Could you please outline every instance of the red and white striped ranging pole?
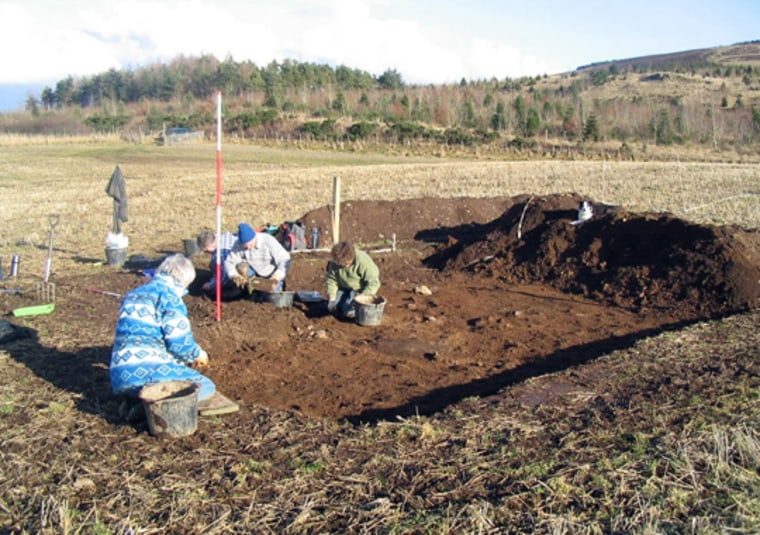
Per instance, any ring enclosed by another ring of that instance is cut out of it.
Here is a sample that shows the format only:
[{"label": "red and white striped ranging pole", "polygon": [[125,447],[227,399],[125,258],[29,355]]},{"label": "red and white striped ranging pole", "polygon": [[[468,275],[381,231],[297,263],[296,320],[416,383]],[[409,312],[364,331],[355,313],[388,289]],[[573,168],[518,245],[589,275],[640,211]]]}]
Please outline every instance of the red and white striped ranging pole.
[{"label": "red and white striped ranging pole", "polygon": [[221,144],[222,129],[221,128],[222,98],[221,91],[217,91],[217,137],[216,160],[216,241],[217,245],[216,252],[216,271],[215,275],[216,279],[216,320],[221,321],[221,291],[222,287],[221,264],[221,247],[222,241],[221,237],[222,231],[222,209],[221,205],[222,195],[222,173]]}]

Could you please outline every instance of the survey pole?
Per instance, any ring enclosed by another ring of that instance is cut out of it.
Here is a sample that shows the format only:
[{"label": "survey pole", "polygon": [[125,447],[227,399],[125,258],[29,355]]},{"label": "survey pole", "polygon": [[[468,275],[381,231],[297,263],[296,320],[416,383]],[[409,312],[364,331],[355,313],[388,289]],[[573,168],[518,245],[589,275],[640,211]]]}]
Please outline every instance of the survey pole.
[{"label": "survey pole", "polygon": [[222,280],[221,272],[222,268],[221,264],[222,204],[222,168],[221,145],[222,130],[221,126],[222,108],[222,96],[221,91],[217,91],[217,129],[216,136],[217,140],[216,151],[216,250],[216,269],[215,278],[216,282],[215,286],[216,294],[216,320],[221,321],[221,302]]}]

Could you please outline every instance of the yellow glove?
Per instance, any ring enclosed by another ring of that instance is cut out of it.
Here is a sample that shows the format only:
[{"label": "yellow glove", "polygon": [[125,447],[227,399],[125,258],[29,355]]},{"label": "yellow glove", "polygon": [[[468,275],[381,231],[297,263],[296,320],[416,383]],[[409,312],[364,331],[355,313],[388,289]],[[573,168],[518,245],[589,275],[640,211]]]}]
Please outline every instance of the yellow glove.
[{"label": "yellow glove", "polygon": [[248,283],[248,279],[245,277],[241,275],[235,275],[232,279],[233,284],[237,287],[243,289],[247,287]]}]

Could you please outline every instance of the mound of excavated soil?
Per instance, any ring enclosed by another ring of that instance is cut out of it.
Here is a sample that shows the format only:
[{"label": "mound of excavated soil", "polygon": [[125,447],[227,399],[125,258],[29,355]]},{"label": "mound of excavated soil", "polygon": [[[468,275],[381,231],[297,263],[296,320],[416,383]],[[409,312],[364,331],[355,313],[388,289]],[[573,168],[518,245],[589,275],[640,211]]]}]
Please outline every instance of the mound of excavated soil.
[{"label": "mound of excavated soil", "polygon": [[[301,303],[282,309],[244,299],[223,303],[221,321],[215,320],[216,304],[199,290],[209,275],[206,256],[193,257],[199,272],[186,300],[196,339],[211,355],[208,373],[222,393],[240,402],[242,414],[254,405],[363,422],[438,411],[466,397],[489,395],[534,376],[585,362],[663,330],[681,328],[685,323],[757,307],[760,302],[760,236],[757,231],[694,225],[665,214],[633,214],[620,207],[599,207],[598,215],[580,225],[573,225],[581,198],[575,195],[481,199],[422,199],[388,202],[347,202],[341,205],[341,237],[363,243],[380,267],[382,282],[380,294],[387,299],[381,325],[368,327],[338,321],[319,303]],[[64,351],[54,355],[34,337],[13,343],[12,355],[58,386],[101,400],[111,396],[108,372],[110,341],[120,301],[112,296],[85,291],[94,288],[122,294],[146,281],[138,266],[106,267],[96,275],[54,274],[57,294],[54,314],[13,321],[77,348],[75,356]],[[287,282],[290,290],[323,292],[327,252],[295,252]],[[331,245],[330,211],[324,207],[300,218],[309,227],[321,227],[324,247]],[[30,304],[34,291],[4,295],[0,311],[8,315],[14,308]],[[179,241],[156,251],[158,261],[168,250],[182,251]],[[387,250],[394,233],[399,247],[394,253]]]},{"label": "mound of excavated soil", "polygon": [[760,232],[748,232],[738,228],[717,227],[692,224],[667,214],[633,214],[620,207],[595,205],[595,217],[577,225],[579,201],[576,197],[555,195],[538,198],[520,198],[502,216],[444,248],[430,259],[430,263],[446,270],[465,270],[499,279],[511,284],[544,283],[562,291],[581,295],[603,302],[635,310],[652,309],[666,310],[681,318],[712,317],[749,309],[757,305],[760,298]]}]

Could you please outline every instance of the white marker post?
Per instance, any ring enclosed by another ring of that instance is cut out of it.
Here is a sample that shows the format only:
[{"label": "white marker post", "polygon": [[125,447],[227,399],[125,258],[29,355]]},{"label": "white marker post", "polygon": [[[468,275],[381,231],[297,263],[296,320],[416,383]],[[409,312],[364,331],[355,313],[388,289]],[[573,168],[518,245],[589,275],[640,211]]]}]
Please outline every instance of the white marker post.
[{"label": "white marker post", "polygon": [[221,147],[221,138],[222,134],[221,121],[222,108],[221,106],[222,100],[221,91],[217,91],[217,136],[216,159],[216,264],[216,271],[215,275],[216,279],[216,320],[221,321],[221,292],[222,288],[221,263],[221,254],[222,212],[221,202],[222,198],[222,170]]},{"label": "white marker post", "polygon": [[333,204],[334,208],[333,212],[332,231],[333,244],[338,244],[340,237],[340,178],[337,176],[334,177],[334,193]]}]

